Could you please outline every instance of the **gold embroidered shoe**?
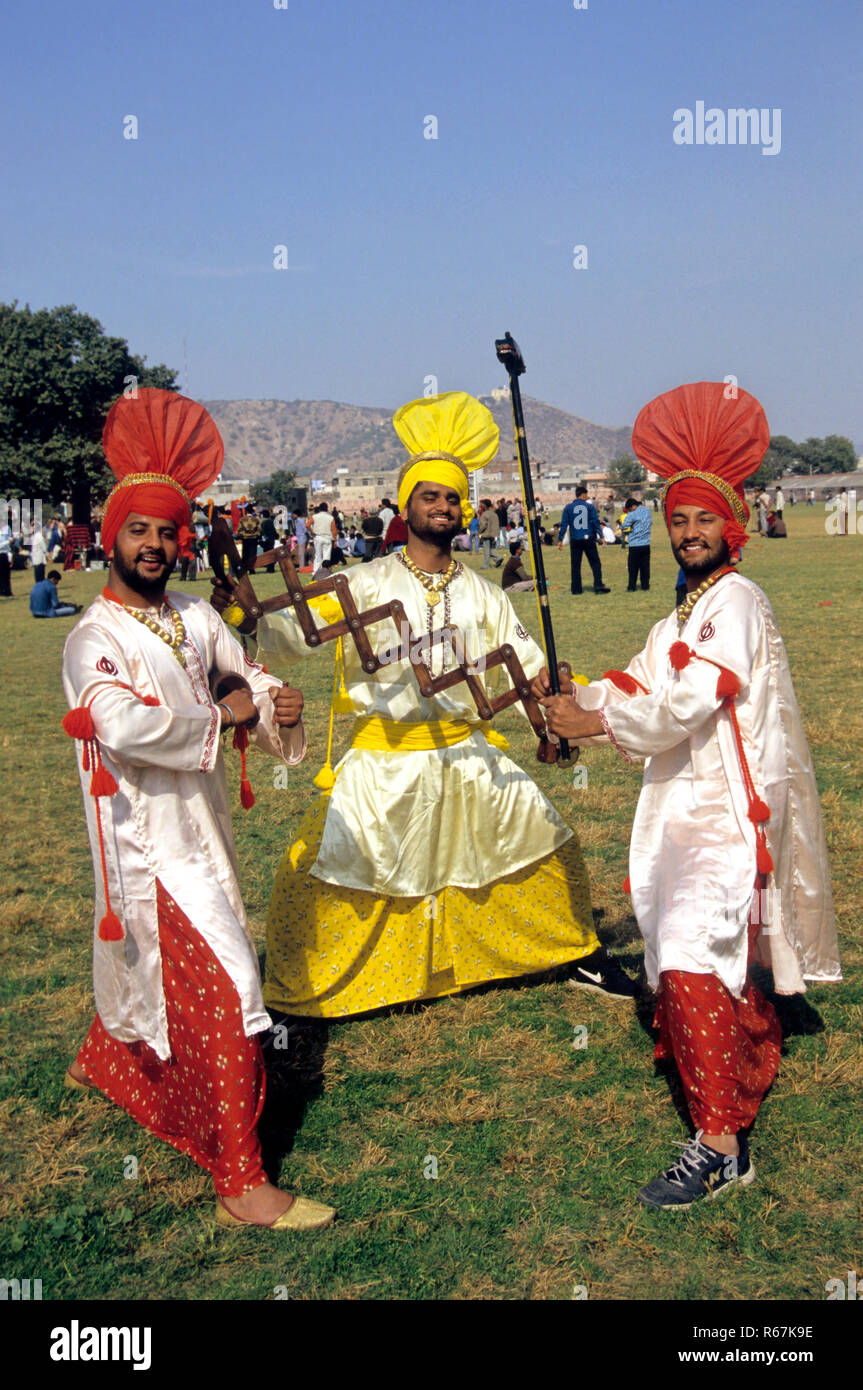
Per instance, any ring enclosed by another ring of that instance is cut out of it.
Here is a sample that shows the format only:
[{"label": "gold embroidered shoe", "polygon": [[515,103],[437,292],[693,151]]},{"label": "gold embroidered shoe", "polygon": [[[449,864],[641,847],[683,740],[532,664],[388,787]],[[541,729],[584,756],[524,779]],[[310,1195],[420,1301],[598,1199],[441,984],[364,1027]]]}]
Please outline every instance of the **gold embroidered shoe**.
[{"label": "gold embroidered shoe", "polygon": [[89,1079],[85,1080],[80,1080],[72,1074],[71,1069],[67,1069],[64,1078],[64,1085],[68,1088],[76,1090],[92,1090],[97,1089],[94,1084]]},{"label": "gold embroidered shoe", "polygon": [[216,1218],[217,1224],[227,1228],[254,1227],[269,1230],[319,1230],[330,1226],[333,1222],[336,1214],[335,1209],[301,1196],[295,1196],[293,1204],[272,1223],[259,1223],[235,1216],[227,1207],[221,1198],[217,1198],[216,1207]]}]

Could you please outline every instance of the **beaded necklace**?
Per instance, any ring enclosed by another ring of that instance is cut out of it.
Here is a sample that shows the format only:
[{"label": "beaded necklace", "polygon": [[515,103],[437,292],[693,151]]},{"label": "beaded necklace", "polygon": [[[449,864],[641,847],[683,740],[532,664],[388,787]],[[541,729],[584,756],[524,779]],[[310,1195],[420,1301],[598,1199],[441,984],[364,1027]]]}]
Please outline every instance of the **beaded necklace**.
[{"label": "beaded necklace", "polygon": [[186,631],[179,613],[165,600],[163,607],[167,609],[167,619],[172,625],[173,631],[166,630],[162,623],[142,610],[126,604],[122,605],[125,611],[146,627],[168,645],[178,662],[185,668],[186,658],[180,649],[186,638]]},{"label": "beaded necklace", "polygon": [[709,575],[696,589],[692,591],[676,609],[678,632],[681,633],[698,599],[720,579],[727,574],[733,572],[733,566],[727,566]]},{"label": "beaded necklace", "polygon": [[[396,555],[401,564],[419,581],[426,591],[425,598],[430,608],[436,606],[440,601],[442,595],[455,575],[458,565],[457,561],[452,558],[448,567],[441,575],[430,575],[420,569],[407,555],[405,551],[397,551]],[[433,583],[436,577],[441,581],[437,584]]]},{"label": "beaded necklace", "polygon": [[[432,654],[434,650],[432,643],[434,609],[443,597],[444,604],[443,627],[450,628],[451,620],[450,583],[461,571],[461,567],[453,557],[446,571],[439,575],[440,584],[434,585],[435,577],[423,571],[402,551],[397,551],[396,556],[399,561],[421,584],[426,591],[425,596],[427,604],[427,650],[426,659],[430,673],[434,675]],[[447,670],[451,653],[451,641],[447,639],[441,642],[441,674]]]}]

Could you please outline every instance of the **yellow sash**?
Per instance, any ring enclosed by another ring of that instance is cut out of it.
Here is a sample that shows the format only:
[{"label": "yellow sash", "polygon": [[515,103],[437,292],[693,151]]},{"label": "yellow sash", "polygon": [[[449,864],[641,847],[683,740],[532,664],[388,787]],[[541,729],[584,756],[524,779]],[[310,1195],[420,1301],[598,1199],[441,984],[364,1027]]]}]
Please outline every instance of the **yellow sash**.
[{"label": "yellow sash", "polygon": [[496,746],[508,747],[507,742],[484,721],[474,725],[459,719],[421,722],[402,722],[375,716],[365,716],[356,718],[350,747],[376,751],[426,751],[456,745],[465,741],[475,732],[482,732],[488,741]]}]

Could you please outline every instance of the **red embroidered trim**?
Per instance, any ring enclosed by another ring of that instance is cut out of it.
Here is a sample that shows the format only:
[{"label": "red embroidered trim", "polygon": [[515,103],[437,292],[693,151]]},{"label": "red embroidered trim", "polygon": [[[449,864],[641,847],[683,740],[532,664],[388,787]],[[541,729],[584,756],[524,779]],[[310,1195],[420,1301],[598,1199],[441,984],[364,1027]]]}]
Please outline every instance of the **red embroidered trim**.
[{"label": "red embroidered trim", "polygon": [[184,646],[188,652],[186,670],[197,705],[210,708],[210,721],[204,743],[199,771],[208,772],[214,744],[218,738],[220,726],[220,714],[212,700],[201,655],[191,636],[187,626]]},{"label": "red embroidered trim", "polygon": [[219,712],[216,706],[212,706],[210,723],[204,746],[201,765],[201,771],[206,772],[208,769],[213,747],[217,739],[220,722],[220,717]]},{"label": "red embroidered trim", "polygon": [[601,708],[597,712],[606,734],[612,744],[626,761],[631,764],[634,760],[619,743],[614,734],[607,719],[605,708]]}]

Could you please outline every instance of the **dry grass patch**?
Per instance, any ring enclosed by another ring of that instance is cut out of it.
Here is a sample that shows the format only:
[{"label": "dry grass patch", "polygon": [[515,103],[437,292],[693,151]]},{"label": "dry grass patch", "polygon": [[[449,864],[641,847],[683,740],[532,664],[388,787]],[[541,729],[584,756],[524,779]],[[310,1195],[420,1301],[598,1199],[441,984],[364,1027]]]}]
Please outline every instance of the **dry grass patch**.
[{"label": "dry grass patch", "polygon": [[357,1158],[356,1167],[359,1171],[362,1171],[386,1165],[389,1161],[389,1155],[387,1149],[370,1139],[365,1145]]},{"label": "dry grass patch", "polygon": [[566,1052],[566,1043],[553,1037],[551,1026],[547,1025],[540,1033],[535,1029],[503,1026],[488,1037],[471,1042],[471,1055],[479,1063],[496,1065],[506,1079],[514,1081],[543,1077],[554,1078],[570,1074],[571,1062]]},{"label": "dry grass patch", "polygon": [[498,1093],[487,1094],[473,1086],[466,1089],[459,1078],[453,1078],[436,1088],[434,1094],[409,1102],[404,1108],[403,1116],[406,1122],[433,1130],[442,1123],[457,1126],[475,1125],[502,1118],[510,1118]]},{"label": "dry grass patch", "polygon": [[369,1020],[353,1030],[331,1035],[331,1049],[356,1069],[366,1072],[392,1072],[405,1077],[445,1061],[449,1050],[441,1034],[441,1020],[436,1009],[431,1008],[415,1014],[393,1014],[382,1027],[380,1020]]}]

